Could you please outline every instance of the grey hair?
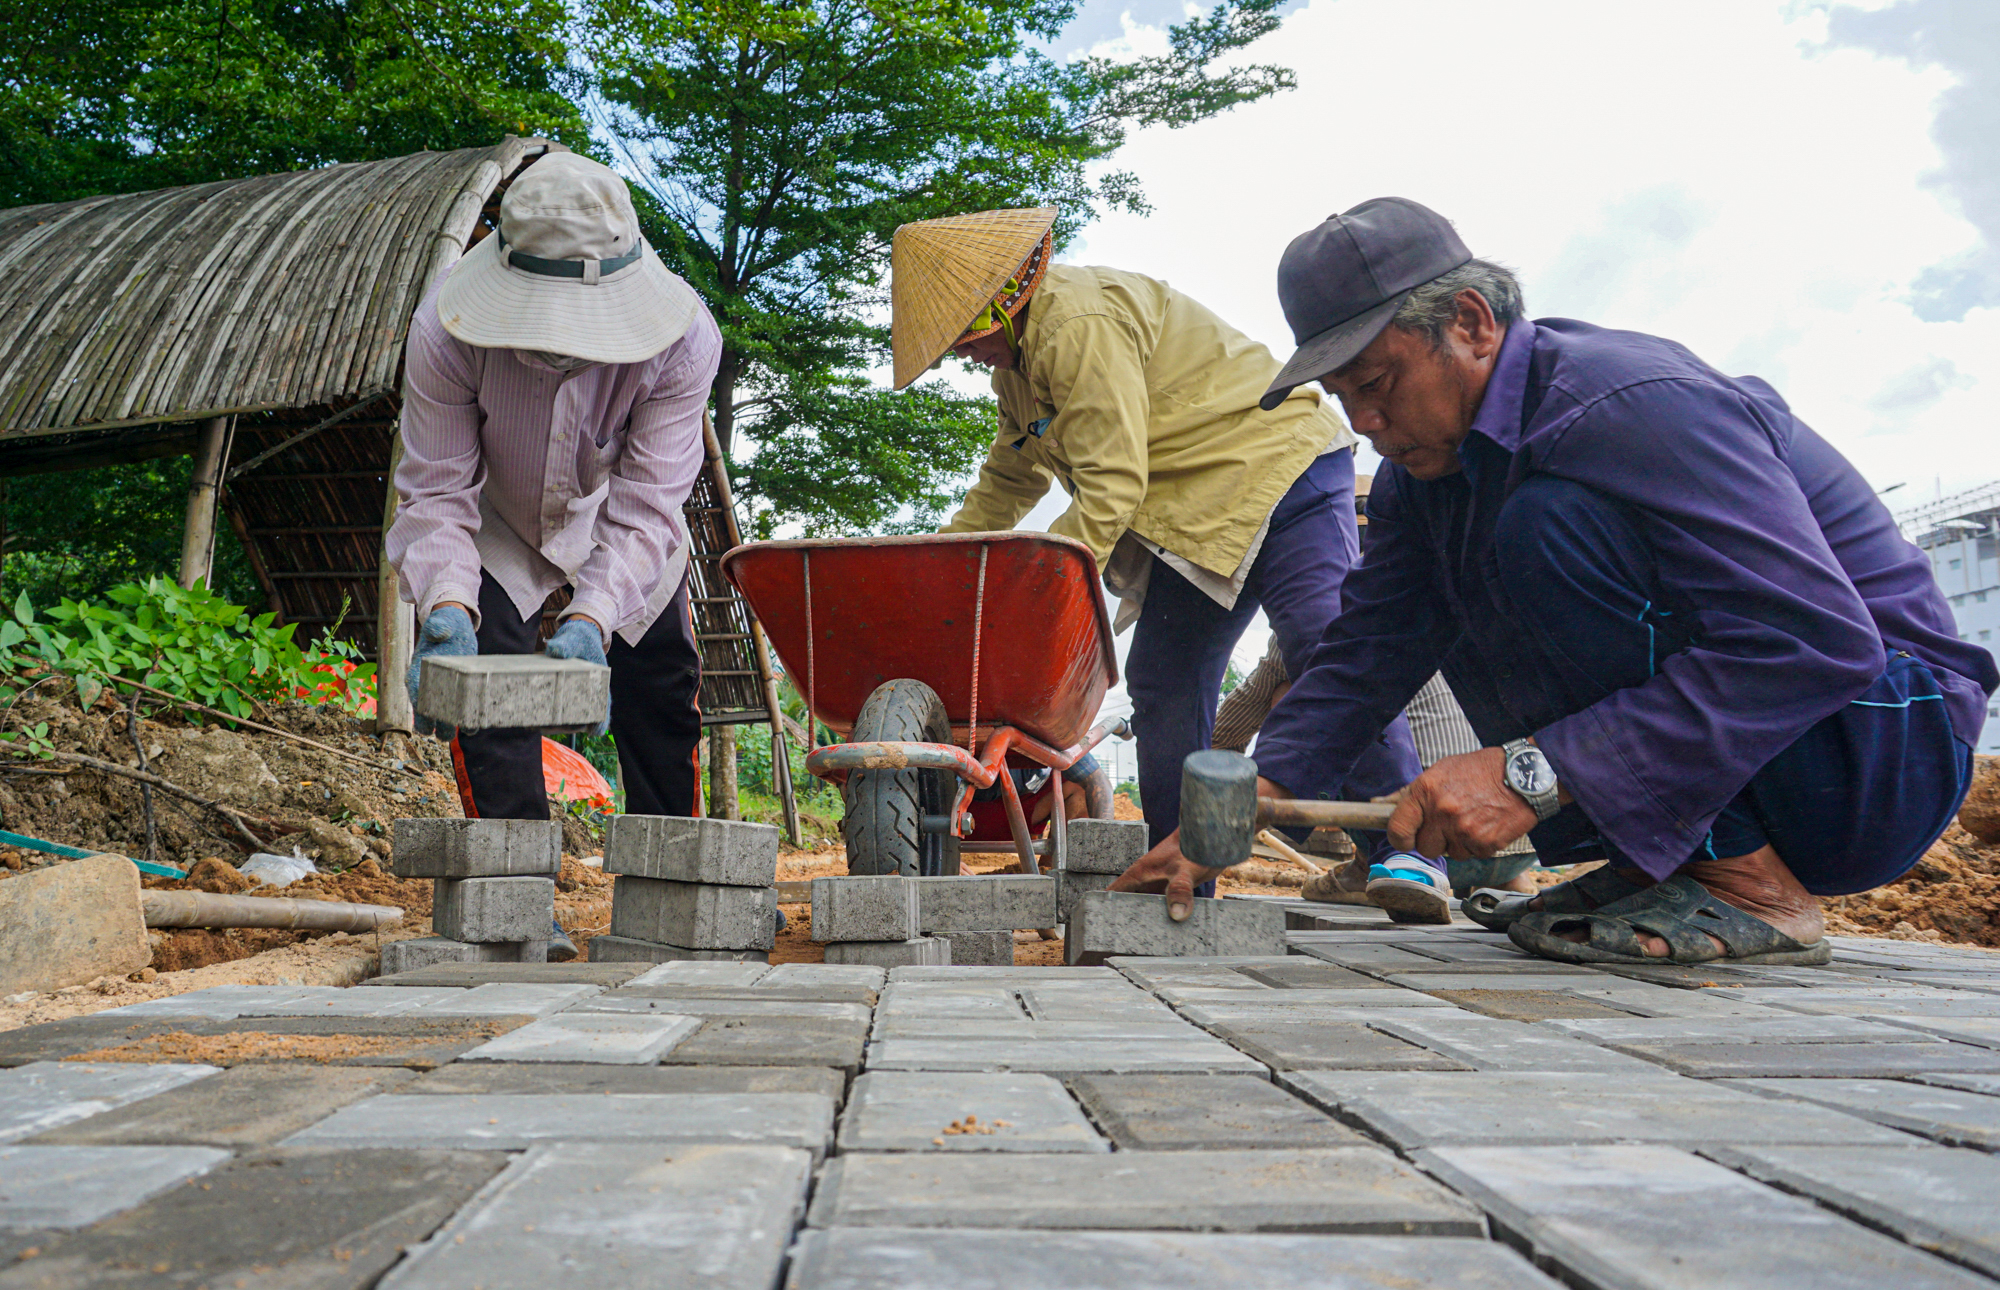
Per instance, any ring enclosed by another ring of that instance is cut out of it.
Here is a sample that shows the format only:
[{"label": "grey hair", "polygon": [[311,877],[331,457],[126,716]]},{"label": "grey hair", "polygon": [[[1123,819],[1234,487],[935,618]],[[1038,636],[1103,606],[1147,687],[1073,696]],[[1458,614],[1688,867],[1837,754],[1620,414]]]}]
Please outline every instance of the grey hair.
[{"label": "grey hair", "polygon": [[1433,349],[1443,349],[1445,332],[1457,318],[1458,308],[1456,298],[1461,291],[1474,290],[1485,299],[1497,322],[1506,327],[1524,316],[1523,294],[1517,276],[1504,265],[1475,258],[1415,288],[1396,311],[1391,322],[1400,329],[1425,337]]}]

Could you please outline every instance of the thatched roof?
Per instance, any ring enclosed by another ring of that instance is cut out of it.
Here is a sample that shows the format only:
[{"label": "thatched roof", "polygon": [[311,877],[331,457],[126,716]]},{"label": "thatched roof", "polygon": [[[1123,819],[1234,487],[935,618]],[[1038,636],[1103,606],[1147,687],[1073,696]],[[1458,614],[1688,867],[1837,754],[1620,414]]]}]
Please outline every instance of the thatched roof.
[{"label": "thatched roof", "polygon": [[557,145],[511,137],[496,147],[432,153],[180,188],[0,211],[0,437],[195,420],[233,413],[347,404],[394,388],[409,318],[436,273],[463,253],[491,193],[528,156]]}]

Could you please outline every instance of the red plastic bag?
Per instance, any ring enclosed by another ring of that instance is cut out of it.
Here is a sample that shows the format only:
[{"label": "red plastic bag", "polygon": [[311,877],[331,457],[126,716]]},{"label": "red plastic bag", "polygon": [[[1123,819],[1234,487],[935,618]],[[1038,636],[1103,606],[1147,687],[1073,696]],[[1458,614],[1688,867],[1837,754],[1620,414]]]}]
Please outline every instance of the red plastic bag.
[{"label": "red plastic bag", "polygon": [[563,801],[582,801],[597,809],[608,812],[615,808],[611,787],[601,773],[582,755],[545,737],[541,744],[545,789],[548,795]]}]

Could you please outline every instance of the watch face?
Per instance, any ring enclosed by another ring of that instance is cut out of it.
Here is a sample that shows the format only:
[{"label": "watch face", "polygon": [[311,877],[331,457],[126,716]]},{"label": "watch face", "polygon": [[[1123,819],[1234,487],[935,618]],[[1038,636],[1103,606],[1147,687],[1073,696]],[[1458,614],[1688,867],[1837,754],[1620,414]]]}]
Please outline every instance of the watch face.
[{"label": "watch face", "polygon": [[1526,796],[1536,796],[1550,792],[1556,785],[1556,776],[1545,756],[1537,749],[1529,748],[1517,752],[1508,762],[1507,777],[1511,786]]}]

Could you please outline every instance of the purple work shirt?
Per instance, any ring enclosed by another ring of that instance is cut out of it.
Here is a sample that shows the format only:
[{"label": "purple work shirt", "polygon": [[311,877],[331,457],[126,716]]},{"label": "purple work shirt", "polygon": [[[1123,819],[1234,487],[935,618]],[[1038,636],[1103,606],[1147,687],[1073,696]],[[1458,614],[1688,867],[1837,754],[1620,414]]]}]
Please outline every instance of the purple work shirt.
[{"label": "purple work shirt", "polygon": [[[1884,670],[1887,649],[1905,650],[1931,667],[1958,738],[1974,746],[1999,675],[1988,652],[1961,640],[1924,554],[1904,539],[1865,479],[1758,378],[1725,378],[1676,343],[1561,318],[1511,325],[1454,475],[1425,483],[1390,463],[1375,478],[1369,502],[1369,547],[1306,670],[1268,719],[1255,750],[1260,773],[1302,797],[1328,797],[1387,723],[1442,664],[1483,743],[1531,734],[1604,842],[1656,878],[1674,872],[1700,847],[1719,811],[1778,753],[1857,696]],[[1507,496],[1530,475],[1550,475],[1590,488],[1630,508],[1656,558],[1658,582],[1678,595],[1696,623],[1692,645],[1661,660],[1652,678],[1533,731],[1520,730],[1507,699],[1538,692],[1520,650],[1508,648],[1518,611],[1495,600],[1491,580],[1463,573],[1495,566],[1494,522]]]}]

